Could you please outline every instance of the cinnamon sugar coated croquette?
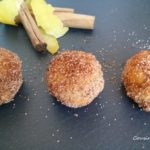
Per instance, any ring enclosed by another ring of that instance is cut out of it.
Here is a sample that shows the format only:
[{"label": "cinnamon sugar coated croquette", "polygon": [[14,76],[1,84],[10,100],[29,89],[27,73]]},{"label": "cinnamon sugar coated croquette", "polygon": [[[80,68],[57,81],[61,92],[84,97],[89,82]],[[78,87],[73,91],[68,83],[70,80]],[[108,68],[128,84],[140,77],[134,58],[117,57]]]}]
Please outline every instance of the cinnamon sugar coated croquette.
[{"label": "cinnamon sugar coated croquette", "polygon": [[46,73],[46,77],[48,88],[49,93],[56,97],[58,101],[59,101],[63,104],[69,107],[77,108],[80,107],[85,106],[92,102],[104,88],[104,84],[103,73],[101,69],[101,65],[96,59],[94,55],[81,51],[71,50],[73,51],[66,51],[59,54],[54,57],[50,63],[48,67],[48,69]]},{"label": "cinnamon sugar coated croquette", "polygon": [[0,48],[0,105],[7,103],[13,100],[14,97],[20,88],[22,84],[23,80],[22,79],[22,63],[19,57],[14,53],[10,51],[3,48]]},{"label": "cinnamon sugar coated croquette", "polygon": [[124,68],[122,75],[122,81],[124,85],[127,92],[127,95],[133,99],[139,106],[140,107],[144,108],[142,109],[149,112],[150,110],[150,50],[144,50],[139,52],[130,58],[127,62]]}]

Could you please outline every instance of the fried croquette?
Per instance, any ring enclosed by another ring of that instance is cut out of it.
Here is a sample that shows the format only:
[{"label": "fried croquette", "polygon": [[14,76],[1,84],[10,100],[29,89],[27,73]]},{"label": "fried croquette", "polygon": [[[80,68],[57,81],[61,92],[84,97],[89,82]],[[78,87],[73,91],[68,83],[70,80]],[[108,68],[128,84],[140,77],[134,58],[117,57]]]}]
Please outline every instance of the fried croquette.
[{"label": "fried croquette", "polygon": [[53,58],[48,67],[47,73],[46,74],[46,78],[48,86],[48,90],[52,95],[56,97],[56,99],[66,106],[76,108],[80,107],[85,106],[92,102],[104,88],[104,84],[103,73],[101,69],[101,65],[96,59],[94,55],[81,51],[71,50],[73,51],[66,51],[59,54]]},{"label": "fried croquette", "polygon": [[127,62],[124,68],[122,75],[122,81],[124,85],[127,92],[127,95],[135,101],[139,106],[140,107],[144,108],[142,109],[149,112],[150,110],[150,50],[144,50],[139,52],[130,58]]},{"label": "fried croquette", "polygon": [[22,69],[22,63],[19,57],[14,53],[10,51],[3,48],[0,48],[0,105],[7,103],[13,100],[14,97],[20,88],[22,84],[23,80],[22,79],[22,72],[21,67]]}]

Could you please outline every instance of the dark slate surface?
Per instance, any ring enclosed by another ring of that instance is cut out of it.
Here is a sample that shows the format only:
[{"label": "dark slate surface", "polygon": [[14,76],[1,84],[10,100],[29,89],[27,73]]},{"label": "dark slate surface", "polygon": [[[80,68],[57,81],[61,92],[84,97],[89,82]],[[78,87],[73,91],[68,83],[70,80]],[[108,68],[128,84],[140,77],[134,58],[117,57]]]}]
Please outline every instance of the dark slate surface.
[{"label": "dark slate surface", "polygon": [[[12,103],[0,107],[0,150],[85,150],[139,150],[144,149],[149,150],[150,144],[150,122],[149,113],[144,112],[126,96],[124,89],[121,84],[120,78],[121,70],[126,60],[141,49],[150,49],[150,0],[86,0],[82,1],[78,0],[51,0],[51,3],[56,6],[72,7],[76,9],[76,12],[96,15],[96,23],[94,31],[72,30],[64,37],[59,40],[62,49],[81,49],[88,52],[92,52],[103,65],[103,68],[106,82],[104,91],[93,103],[86,107],[79,109],[70,109],[56,102],[55,99],[48,94],[45,83],[44,78],[45,71],[48,63],[51,60],[52,56],[48,54],[43,55],[38,53],[33,49],[27,36],[23,28],[0,25],[0,47],[4,47],[10,49],[15,52],[21,57],[23,64],[24,83],[22,87]],[[141,137],[145,137],[147,140],[134,140],[134,136]]]}]

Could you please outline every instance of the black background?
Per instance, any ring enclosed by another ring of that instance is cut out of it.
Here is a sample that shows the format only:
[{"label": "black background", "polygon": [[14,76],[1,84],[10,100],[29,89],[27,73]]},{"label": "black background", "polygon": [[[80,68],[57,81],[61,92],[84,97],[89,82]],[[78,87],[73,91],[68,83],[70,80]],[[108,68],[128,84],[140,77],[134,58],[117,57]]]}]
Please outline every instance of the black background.
[{"label": "black background", "polygon": [[7,26],[0,24],[0,47],[5,47],[15,52],[21,57],[23,64],[24,84],[15,98],[15,100],[9,104],[0,107],[0,150],[75,150],[134,150],[149,149],[150,144],[150,140],[133,140],[133,136],[144,137],[150,137],[150,122],[149,113],[144,112],[126,96],[124,89],[121,84],[120,76],[123,66],[128,58],[141,49],[150,49],[150,0],[83,0],[48,0],[55,6],[70,7],[75,8],[76,12],[95,15],[96,17],[95,31],[90,31],[71,29],[65,36],[59,39],[61,49],[80,49],[95,54],[98,60],[102,63],[106,82],[104,91],[99,96],[93,103],[86,107],[78,109],[71,109],[64,106],[55,101],[55,98],[51,97],[47,92],[44,76],[47,66],[52,57],[50,54],[40,54],[33,49],[24,29],[21,26],[17,27]]}]

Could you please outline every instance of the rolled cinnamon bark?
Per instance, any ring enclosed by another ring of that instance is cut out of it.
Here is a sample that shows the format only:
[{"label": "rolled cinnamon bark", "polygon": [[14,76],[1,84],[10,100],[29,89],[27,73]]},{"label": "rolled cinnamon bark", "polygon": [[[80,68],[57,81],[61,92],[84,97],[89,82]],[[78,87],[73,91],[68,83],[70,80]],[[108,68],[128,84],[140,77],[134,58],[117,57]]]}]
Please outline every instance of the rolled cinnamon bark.
[{"label": "rolled cinnamon bark", "polygon": [[82,14],[71,13],[59,12],[54,12],[54,14],[58,16],[61,20],[63,22],[64,26],[73,28],[86,29],[94,29],[95,17],[95,16],[86,15]]},{"label": "rolled cinnamon bark", "polygon": [[19,21],[21,22],[25,29],[32,43],[33,47],[37,50],[41,52],[44,51],[46,51],[46,47],[47,45],[44,40],[42,35],[41,32],[40,32],[38,27],[29,10],[26,3],[24,2],[23,2],[20,7],[19,13],[18,18],[19,16],[19,20],[17,19]]},{"label": "rolled cinnamon bark", "polygon": [[54,12],[63,12],[70,13],[74,13],[74,9],[72,8],[68,8],[58,7],[54,7]]}]

